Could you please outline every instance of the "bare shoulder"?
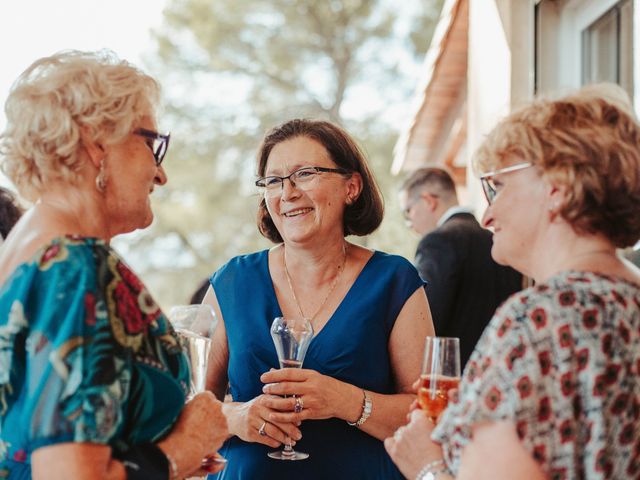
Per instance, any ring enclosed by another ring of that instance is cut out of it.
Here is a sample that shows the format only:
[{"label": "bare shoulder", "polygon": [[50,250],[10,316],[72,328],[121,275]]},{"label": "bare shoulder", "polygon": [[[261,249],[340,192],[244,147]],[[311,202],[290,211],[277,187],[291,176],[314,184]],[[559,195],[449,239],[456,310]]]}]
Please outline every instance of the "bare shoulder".
[{"label": "bare shoulder", "polygon": [[36,253],[50,242],[56,236],[44,234],[44,232],[23,230],[24,229],[14,229],[8,237],[0,250],[0,285],[22,264],[31,260]]},{"label": "bare shoulder", "polygon": [[358,245],[353,243],[347,242],[348,248],[348,256],[358,263],[364,264],[374,255],[375,251],[371,249]]}]

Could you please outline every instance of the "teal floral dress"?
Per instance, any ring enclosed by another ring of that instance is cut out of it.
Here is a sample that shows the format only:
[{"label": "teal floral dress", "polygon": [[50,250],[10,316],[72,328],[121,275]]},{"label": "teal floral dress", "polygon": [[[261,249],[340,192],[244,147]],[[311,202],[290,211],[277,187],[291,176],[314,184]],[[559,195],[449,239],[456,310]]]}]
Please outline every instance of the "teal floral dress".
[{"label": "teal floral dress", "polygon": [[140,443],[158,440],[169,431],[183,408],[188,387],[189,371],[188,362],[168,321],[139,279],[105,242],[94,238],[66,237],[54,240],[30,261],[18,267],[0,290],[0,478],[31,479],[30,457],[37,448],[64,442],[85,442],[110,445],[116,454]]}]

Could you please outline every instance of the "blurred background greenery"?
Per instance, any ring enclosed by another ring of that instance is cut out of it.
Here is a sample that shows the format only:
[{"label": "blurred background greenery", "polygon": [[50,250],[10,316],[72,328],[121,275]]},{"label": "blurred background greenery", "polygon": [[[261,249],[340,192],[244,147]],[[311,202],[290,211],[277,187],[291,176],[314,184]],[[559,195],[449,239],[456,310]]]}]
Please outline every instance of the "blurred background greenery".
[{"label": "blurred background greenery", "polygon": [[408,0],[400,3],[387,0],[234,0],[168,0],[161,25],[153,31],[154,49],[144,58],[145,68],[163,84],[166,106],[159,123],[172,129],[171,145],[165,164],[170,183],[154,192],[153,203],[156,219],[150,229],[122,236],[113,243],[138,272],[163,307],[187,302],[196,285],[233,256],[272,246],[258,232],[254,222],[259,197],[255,186],[255,151],[266,130],[283,121],[297,117],[329,119],[345,127],[365,150],[385,196],[386,214],[380,230],[365,238],[351,238],[359,244],[412,258],[417,239],[405,226],[397,201],[398,179],[389,174],[393,148],[400,130],[411,116],[408,106],[416,88],[416,80],[444,0]]}]

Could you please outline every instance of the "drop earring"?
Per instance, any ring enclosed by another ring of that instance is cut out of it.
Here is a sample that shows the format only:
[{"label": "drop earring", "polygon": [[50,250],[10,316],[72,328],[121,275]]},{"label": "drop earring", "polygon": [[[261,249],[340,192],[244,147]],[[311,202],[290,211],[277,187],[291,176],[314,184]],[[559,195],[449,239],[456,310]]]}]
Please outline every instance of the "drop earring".
[{"label": "drop earring", "polygon": [[96,188],[100,193],[104,194],[106,187],[107,183],[106,174],[104,166],[104,161],[100,161],[100,167],[99,172],[95,179],[95,182]]}]

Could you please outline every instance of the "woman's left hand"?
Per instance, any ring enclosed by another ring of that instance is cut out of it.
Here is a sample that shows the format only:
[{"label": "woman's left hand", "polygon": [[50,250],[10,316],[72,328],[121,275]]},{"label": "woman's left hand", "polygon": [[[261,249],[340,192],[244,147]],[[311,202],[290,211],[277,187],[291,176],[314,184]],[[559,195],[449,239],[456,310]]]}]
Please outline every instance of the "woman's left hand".
[{"label": "woman's left hand", "polygon": [[266,394],[282,396],[288,396],[288,398],[271,397],[267,406],[278,411],[270,414],[270,420],[287,423],[291,422],[295,423],[308,419],[323,419],[335,417],[340,417],[340,407],[345,405],[345,395],[349,396],[353,387],[328,376],[321,374],[314,370],[306,369],[284,368],[279,370],[273,369],[261,375],[261,380],[265,385],[262,390]]},{"label": "woman's left hand", "polygon": [[393,461],[398,467],[405,477],[410,478],[415,478],[424,466],[429,463],[443,458],[442,451],[440,445],[431,440],[431,434],[434,428],[434,424],[430,421],[423,411],[419,410],[413,410],[410,415],[410,422],[406,425],[399,428],[392,437],[385,439],[384,444],[386,449]]}]

